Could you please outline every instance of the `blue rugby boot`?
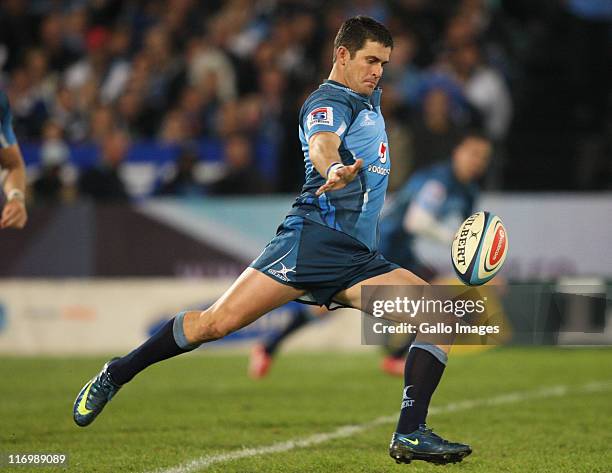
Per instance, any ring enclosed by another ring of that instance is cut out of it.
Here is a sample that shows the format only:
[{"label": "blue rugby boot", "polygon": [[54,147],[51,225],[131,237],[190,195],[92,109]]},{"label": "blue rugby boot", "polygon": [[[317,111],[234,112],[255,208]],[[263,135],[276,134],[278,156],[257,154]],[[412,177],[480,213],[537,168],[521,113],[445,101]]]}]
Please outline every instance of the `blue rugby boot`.
[{"label": "blue rugby boot", "polygon": [[114,358],[107,362],[100,372],[96,376],[86,383],[79,393],[73,405],[73,417],[76,424],[82,427],[91,424],[103,409],[107,402],[111,400],[121,387],[112,381],[107,370],[109,364],[119,358]]},{"label": "blue rugby boot", "polygon": [[390,444],[389,451],[390,456],[398,463],[409,463],[413,460],[420,460],[438,464],[456,463],[461,461],[473,451],[468,445],[450,442],[433,433],[432,429],[428,429],[423,423],[418,429],[409,434],[404,434],[394,433]]}]

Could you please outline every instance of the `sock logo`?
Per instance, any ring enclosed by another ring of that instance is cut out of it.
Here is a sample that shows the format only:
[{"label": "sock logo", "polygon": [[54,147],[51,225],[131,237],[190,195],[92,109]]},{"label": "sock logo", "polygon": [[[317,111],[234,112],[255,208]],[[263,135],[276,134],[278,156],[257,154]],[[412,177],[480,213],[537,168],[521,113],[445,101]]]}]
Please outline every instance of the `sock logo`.
[{"label": "sock logo", "polygon": [[401,409],[403,409],[407,407],[412,407],[414,402],[414,399],[410,398],[408,395],[408,390],[414,385],[409,385],[404,388],[403,393],[403,397],[402,402]]}]

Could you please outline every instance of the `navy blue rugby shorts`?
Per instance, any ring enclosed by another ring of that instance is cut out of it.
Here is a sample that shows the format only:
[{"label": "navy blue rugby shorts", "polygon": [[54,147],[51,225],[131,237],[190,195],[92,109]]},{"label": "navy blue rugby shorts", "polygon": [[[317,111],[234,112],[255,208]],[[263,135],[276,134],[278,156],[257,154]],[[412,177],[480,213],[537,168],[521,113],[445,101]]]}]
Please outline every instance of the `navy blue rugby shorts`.
[{"label": "navy blue rugby shorts", "polygon": [[307,291],[306,295],[297,301],[330,307],[335,294],[369,278],[392,271],[400,267],[386,260],[380,252],[371,250],[358,240],[344,233],[319,224],[299,216],[288,216],[278,228],[276,235],[250,266],[281,283]]}]

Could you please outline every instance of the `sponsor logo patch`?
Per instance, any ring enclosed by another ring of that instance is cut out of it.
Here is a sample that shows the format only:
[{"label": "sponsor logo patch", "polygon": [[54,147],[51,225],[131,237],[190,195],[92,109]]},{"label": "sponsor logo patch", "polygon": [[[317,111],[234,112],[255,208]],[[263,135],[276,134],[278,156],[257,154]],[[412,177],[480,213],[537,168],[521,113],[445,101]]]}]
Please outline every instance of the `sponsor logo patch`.
[{"label": "sponsor logo patch", "polygon": [[388,144],[384,142],[381,142],[379,146],[379,150],[378,155],[380,162],[384,164],[387,160]]},{"label": "sponsor logo patch", "polygon": [[319,107],[309,112],[307,120],[307,126],[309,130],[316,125],[324,125],[333,126],[333,107]]},{"label": "sponsor logo patch", "polygon": [[388,176],[390,173],[390,169],[370,164],[367,169],[368,172],[372,172],[383,176]]},{"label": "sponsor logo patch", "polygon": [[504,253],[505,249],[506,241],[506,237],[504,229],[500,226],[496,230],[489,258],[489,265],[493,266],[499,262]]}]

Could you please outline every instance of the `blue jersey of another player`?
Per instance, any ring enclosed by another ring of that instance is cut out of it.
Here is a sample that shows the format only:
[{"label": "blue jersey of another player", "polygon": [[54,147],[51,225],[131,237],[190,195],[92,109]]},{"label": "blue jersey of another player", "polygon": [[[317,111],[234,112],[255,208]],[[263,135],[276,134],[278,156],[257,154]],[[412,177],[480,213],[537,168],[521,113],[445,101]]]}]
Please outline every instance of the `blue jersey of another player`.
[{"label": "blue jersey of another player", "polygon": [[406,215],[413,203],[431,215],[437,221],[441,221],[450,216],[458,216],[462,220],[471,215],[478,188],[474,182],[467,184],[459,182],[455,176],[451,162],[423,170],[415,174],[396,194],[385,210],[381,223],[381,235],[380,252],[390,261],[395,262],[405,267],[418,259],[414,253],[413,247],[416,236],[406,229]]},{"label": "blue jersey of another player", "polygon": [[16,144],[17,140],[12,127],[12,116],[7,95],[4,91],[0,90],[0,148],[5,148]]},{"label": "blue jersey of another player", "polygon": [[[305,160],[306,176],[301,195],[297,198],[290,215],[298,215],[315,222],[343,232],[355,238],[372,250],[377,249],[379,216],[384,202],[390,168],[389,149],[384,120],[380,109],[381,89],[376,89],[370,97],[359,94],[334,81],[327,80],[306,100],[300,112],[299,135]],[[342,189],[316,196],[315,191],[326,182],[310,161],[308,141],[317,132],[334,132],[341,138],[339,153],[343,164],[350,165],[359,157],[365,162],[359,176]]]}]

